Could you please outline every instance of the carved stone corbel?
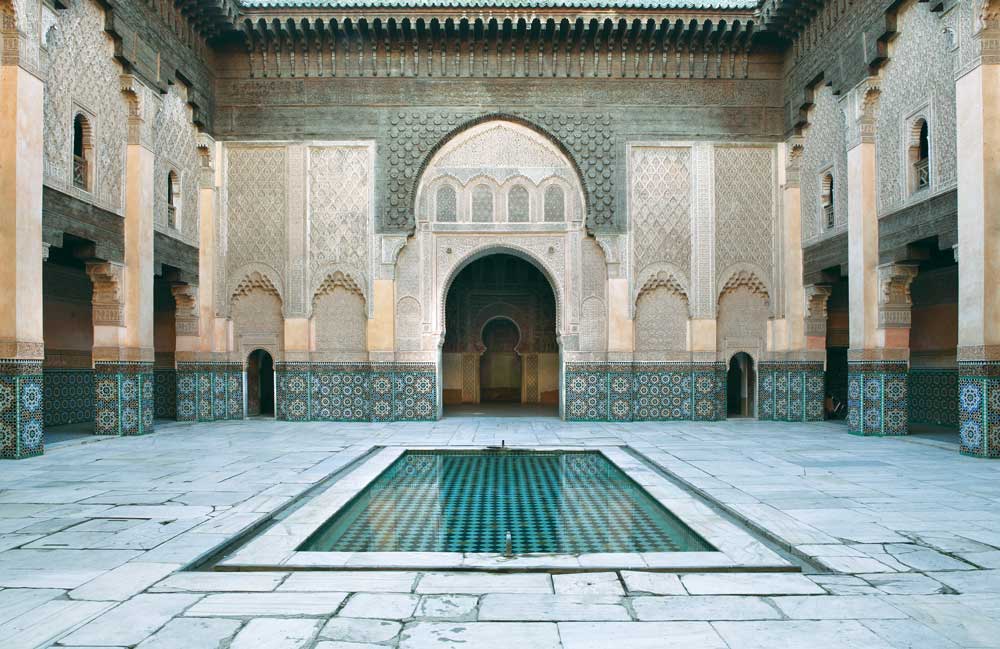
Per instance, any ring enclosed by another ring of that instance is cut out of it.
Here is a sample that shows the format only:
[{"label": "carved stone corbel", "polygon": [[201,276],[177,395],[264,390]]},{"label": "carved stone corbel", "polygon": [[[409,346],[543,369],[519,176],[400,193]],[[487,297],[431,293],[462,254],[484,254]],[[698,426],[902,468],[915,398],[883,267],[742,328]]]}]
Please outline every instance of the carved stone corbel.
[{"label": "carved stone corbel", "polygon": [[92,282],[93,288],[93,296],[92,300],[93,310],[93,325],[98,326],[124,326],[124,265],[118,262],[100,261],[100,262],[86,262],[86,271]]},{"label": "carved stone corbel", "polygon": [[198,286],[189,284],[176,284],[171,286],[171,292],[174,298],[176,307],[175,318],[176,336],[191,336],[198,337],[199,331]]},{"label": "carved stone corbel", "polygon": [[805,333],[807,337],[814,337],[825,338],[827,331],[828,312],[827,307],[828,300],[832,292],[830,285],[812,284],[804,287],[805,303]]},{"label": "carved stone corbel", "polygon": [[914,264],[887,263],[878,266],[878,328],[909,328],[911,324],[911,316],[912,300],[910,292],[910,287],[918,272],[918,266]]}]

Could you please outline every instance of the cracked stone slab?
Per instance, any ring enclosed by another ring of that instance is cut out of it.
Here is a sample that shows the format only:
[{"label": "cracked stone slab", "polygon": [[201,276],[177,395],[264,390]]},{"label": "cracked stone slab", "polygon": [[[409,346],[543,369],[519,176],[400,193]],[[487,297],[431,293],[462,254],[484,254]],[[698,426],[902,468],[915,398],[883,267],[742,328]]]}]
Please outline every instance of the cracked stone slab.
[{"label": "cracked stone slab", "polygon": [[301,649],[309,645],[316,633],[318,625],[317,620],[293,619],[275,619],[261,618],[252,620],[241,630],[230,645],[230,649]]},{"label": "cracked stone slab", "polygon": [[195,592],[212,593],[235,592],[267,592],[274,591],[288,573],[272,572],[243,573],[231,572],[183,572],[170,576],[154,585],[149,591],[154,592]]},{"label": "cracked stone slab", "polygon": [[387,642],[395,638],[403,627],[399,621],[372,619],[359,619],[338,616],[330,620],[323,628],[320,633],[320,637],[336,641],[355,643],[380,643]]},{"label": "cracked stone slab", "polygon": [[699,649],[727,649],[726,645],[708,622],[598,622],[594,623],[574,622],[561,622],[558,626],[564,649],[686,649],[695,647]]},{"label": "cracked stone slab", "polygon": [[393,619],[400,620],[412,617],[419,601],[420,597],[416,595],[396,593],[357,593],[352,595],[340,613],[346,617],[386,619]]},{"label": "cracked stone slab", "polygon": [[618,621],[631,619],[620,597],[603,595],[561,595],[539,594],[488,594],[483,596],[479,608],[479,620],[484,621]]},{"label": "cracked stone slab", "polygon": [[210,618],[191,618],[179,617],[170,621],[161,629],[138,645],[136,649],[191,649],[195,647],[207,649],[216,649],[220,647],[234,635],[242,624],[237,620]]},{"label": "cracked stone slab", "polygon": [[329,591],[354,592],[392,592],[407,593],[411,592],[419,574],[415,572],[389,571],[354,571],[304,572],[293,572],[281,586],[278,591],[314,591],[318,592]]},{"label": "cracked stone slab", "polygon": [[881,638],[868,628],[857,621],[804,621],[789,620],[785,621],[719,622],[711,624],[727,643],[730,649],[799,649],[815,647],[825,649],[894,649],[892,645]]},{"label": "cracked stone slab", "polygon": [[472,594],[495,593],[553,593],[553,588],[549,574],[535,573],[503,574],[481,573],[425,573],[416,586],[416,592],[423,594]]},{"label": "cracked stone slab", "polygon": [[677,574],[631,571],[622,571],[621,575],[630,593],[647,593],[655,595],[683,595],[687,594]]},{"label": "cracked stone slab", "polygon": [[62,644],[93,645],[118,645],[129,646],[137,644],[147,638],[173,618],[199,600],[200,596],[185,594],[144,594],[122,603],[62,640]]},{"label": "cracked stone slab", "polygon": [[555,623],[541,622],[523,623],[493,622],[460,623],[450,622],[417,622],[406,625],[401,635],[399,649],[513,649],[560,649],[559,633]]},{"label": "cracked stone slab", "polygon": [[760,597],[744,596],[667,596],[663,597],[637,597],[631,601],[637,618],[642,621],[756,620],[781,619],[781,614],[776,608]]},{"label": "cracked stone slab", "polygon": [[415,613],[415,617],[420,618],[465,621],[470,621],[475,619],[477,611],[478,597],[470,595],[426,595],[421,597],[421,601]]},{"label": "cracked stone slab", "polygon": [[624,590],[616,572],[604,572],[602,573],[582,573],[556,574],[552,576],[554,589],[557,594],[595,594],[624,596]]},{"label": "cracked stone slab", "polygon": [[348,595],[343,593],[227,593],[207,596],[186,612],[188,616],[248,617],[265,616],[329,616],[336,612]]},{"label": "cracked stone slab", "polygon": [[691,595],[731,594],[736,595],[764,595],[827,594],[822,588],[801,574],[729,573],[704,573],[684,575],[681,578],[682,584]]},{"label": "cracked stone slab", "polygon": [[774,597],[772,600],[789,619],[825,620],[899,619],[905,619],[907,615],[878,597],[867,595],[855,596],[796,596]]}]

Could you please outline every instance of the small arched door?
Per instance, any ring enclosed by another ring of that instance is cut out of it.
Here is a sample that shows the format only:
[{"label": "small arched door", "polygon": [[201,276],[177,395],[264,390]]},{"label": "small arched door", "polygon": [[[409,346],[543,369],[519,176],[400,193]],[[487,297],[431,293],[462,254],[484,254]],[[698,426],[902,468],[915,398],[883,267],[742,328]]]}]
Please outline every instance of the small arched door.
[{"label": "small arched door", "polygon": [[522,401],[522,377],[521,358],[516,349],[521,335],[515,323],[506,318],[495,318],[486,324],[482,332],[482,339],[485,350],[480,358],[480,402],[507,402],[518,403]]},{"label": "small arched door", "polygon": [[262,349],[256,349],[249,354],[247,362],[247,416],[274,416],[274,377],[273,358],[268,352]]},{"label": "small arched door", "polygon": [[727,417],[751,417],[755,415],[756,377],[753,358],[745,352],[739,352],[731,357],[727,374]]}]

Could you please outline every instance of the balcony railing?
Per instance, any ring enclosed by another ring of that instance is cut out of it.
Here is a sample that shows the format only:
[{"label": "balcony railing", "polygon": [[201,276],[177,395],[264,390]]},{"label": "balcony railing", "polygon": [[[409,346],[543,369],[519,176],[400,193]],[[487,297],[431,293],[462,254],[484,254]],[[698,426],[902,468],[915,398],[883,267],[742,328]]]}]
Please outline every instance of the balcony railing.
[{"label": "balcony railing", "polygon": [[823,213],[827,230],[834,228],[835,220],[834,207],[832,203],[823,205]]},{"label": "balcony railing", "polygon": [[927,188],[929,185],[929,159],[925,158],[914,163],[915,176],[917,181],[916,186],[917,191]]},{"label": "balcony railing", "polygon": [[87,160],[81,156],[73,155],[73,184],[78,188],[85,190],[89,190],[88,175],[88,169]]}]

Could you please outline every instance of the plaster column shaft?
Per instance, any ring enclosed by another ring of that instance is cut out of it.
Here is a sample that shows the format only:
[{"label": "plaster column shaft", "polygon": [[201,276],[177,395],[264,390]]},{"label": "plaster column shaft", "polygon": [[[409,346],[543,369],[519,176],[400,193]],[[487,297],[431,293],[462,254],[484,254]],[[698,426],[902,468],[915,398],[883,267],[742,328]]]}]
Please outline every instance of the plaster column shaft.
[{"label": "plaster column shaft", "polygon": [[631,302],[628,278],[608,278],[608,351],[612,353],[632,353],[634,349],[634,339],[633,320],[629,317]]},{"label": "plaster column shaft", "polygon": [[367,338],[369,353],[393,353],[395,344],[394,328],[395,283],[393,279],[376,279],[373,283],[373,317],[368,321]]},{"label": "plaster column shaft", "polygon": [[41,80],[18,64],[18,34],[12,9],[2,15],[3,60],[0,69],[0,219],[0,387],[6,388],[4,393],[17,396],[0,405],[0,420],[13,422],[0,431],[0,458],[18,458],[40,455],[43,451],[42,359],[44,355],[42,317],[42,217],[43,129],[42,123],[44,86]]},{"label": "plaster column shaft", "polygon": [[961,433],[961,451],[966,454],[987,457],[1000,457],[1000,378],[1000,226],[1000,3],[994,2],[983,5],[981,17],[982,25],[971,46],[982,46],[981,57],[977,63],[956,81],[958,173],[959,346],[959,417]]},{"label": "plaster column shaft", "polygon": [[853,118],[851,126],[855,143],[848,149],[847,158],[850,339],[848,393],[848,428],[851,433],[863,435],[899,435],[908,433],[908,338],[910,315],[909,285],[916,273],[916,267],[899,264],[879,265],[879,229],[876,196],[878,173],[876,158],[875,129],[879,92],[876,79],[869,79],[857,88],[849,99]]},{"label": "plaster column shaft", "polygon": [[[125,162],[124,231],[124,262],[119,269],[112,263],[87,265],[95,290],[95,328],[94,365],[95,401],[95,433],[105,435],[142,435],[153,430],[153,316],[153,284],[154,280],[153,249],[153,226],[155,185],[154,166],[155,157],[151,145],[155,95],[131,75],[121,75],[121,87],[129,104],[128,134]],[[118,347],[111,344],[113,327],[118,327]]]}]

